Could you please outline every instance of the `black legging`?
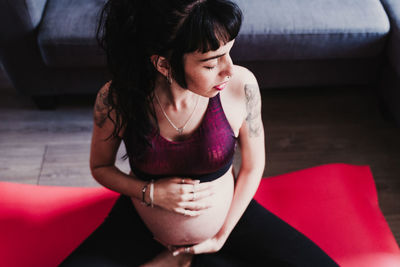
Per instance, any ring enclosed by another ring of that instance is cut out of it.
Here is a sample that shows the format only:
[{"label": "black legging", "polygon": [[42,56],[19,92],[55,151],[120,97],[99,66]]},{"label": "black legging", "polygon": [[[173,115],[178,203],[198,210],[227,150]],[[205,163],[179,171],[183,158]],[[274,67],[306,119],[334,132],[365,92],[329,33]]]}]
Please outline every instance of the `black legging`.
[{"label": "black legging", "polygon": [[[253,199],[221,250],[217,253],[194,255],[191,266],[295,266],[320,267],[338,266],[328,255],[309,239],[260,205]],[[64,267],[71,266],[100,267],[105,266],[109,267],[138,266],[152,259],[165,248],[153,239],[152,235],[138,215],[129,197],[120,196],[106,219],[73,253],[68,256],[60,266]]]}]

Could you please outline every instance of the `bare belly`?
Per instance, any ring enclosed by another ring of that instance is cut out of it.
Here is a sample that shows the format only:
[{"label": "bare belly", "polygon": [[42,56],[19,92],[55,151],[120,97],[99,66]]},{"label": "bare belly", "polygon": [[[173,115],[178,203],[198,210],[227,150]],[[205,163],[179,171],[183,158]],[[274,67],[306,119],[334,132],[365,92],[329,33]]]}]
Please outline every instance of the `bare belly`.
[{"label": "bare belly", "polygon": [[211,182],[216,185],[216,194],[210,197],[211,202],[213,206],[200,215],[195,217],[190,217],[167,211],[156,206],[153,208],[142,205],[140,200],[132,197],[132,201],[138,213],[155,238],[166,244],[173,245],[185,245],[198,243],[214,236],[219,231],[223,224],[231,204],[234,188],[234,177],[231,169],[219,178]]}]

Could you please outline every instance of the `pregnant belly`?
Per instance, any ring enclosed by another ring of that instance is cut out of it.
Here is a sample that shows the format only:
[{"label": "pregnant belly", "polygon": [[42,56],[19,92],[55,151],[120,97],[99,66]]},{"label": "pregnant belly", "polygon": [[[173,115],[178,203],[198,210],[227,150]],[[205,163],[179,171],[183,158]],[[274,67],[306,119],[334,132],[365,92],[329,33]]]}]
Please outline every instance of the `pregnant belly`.
[{"label": "pregnant belly", "polygon": [[142,205],[140,200],[132,197],[132,201],[138,213],[155,238],[166,244],[173,245],[183,245],[196,244],[214,236],[219,230],[222,227],[231,204],[234,188],[234,181],[232,169],[219,178],[211,182],[215,184],[216,188],[215,194],[209,198],[213,204],[211,208],[205,210],[204,214],[194,217],[190,217],[168,211],[156,206],[153,208]]}]

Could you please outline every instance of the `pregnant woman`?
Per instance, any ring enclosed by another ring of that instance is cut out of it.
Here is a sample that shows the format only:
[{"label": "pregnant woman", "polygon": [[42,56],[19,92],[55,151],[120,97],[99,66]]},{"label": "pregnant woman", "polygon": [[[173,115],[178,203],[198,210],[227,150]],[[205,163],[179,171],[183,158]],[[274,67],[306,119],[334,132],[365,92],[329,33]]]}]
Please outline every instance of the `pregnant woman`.
[{"label": "pregnant woman", "polygon": [[[104,5],[97,33],[100,43],[106,52],[108,65],[112,79],[101,88],[96,98],[90,163],[93,176],[102,185],[122,194],[105,220],[60,266],[256,266],[338,266],[316,244],[252,200],[264,171],[265,159],[264,131],[261,116],[261,98],[256,79],[250,71],[232,63],[230,52],[241,27],[242,13],[236,4],[223,0],[111,0]],[[121,172],[115,165],[115,157],[122,140],[125,145],[131,169],[130,175]],[[241,165],[237,172],[233,172],[232,161],[237,144],[241,152]]]}]

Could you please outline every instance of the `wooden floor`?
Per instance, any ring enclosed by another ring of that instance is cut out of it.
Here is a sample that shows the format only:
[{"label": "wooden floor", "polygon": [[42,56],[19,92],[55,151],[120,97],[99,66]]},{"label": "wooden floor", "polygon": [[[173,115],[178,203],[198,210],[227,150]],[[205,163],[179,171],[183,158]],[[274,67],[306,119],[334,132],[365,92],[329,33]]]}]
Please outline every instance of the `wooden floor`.
[{"label": "wooden floor", "polygon": [[[336,88],[300,89],[263,91],[263,117],[266,134],[267,161],[264,176],[272,176],[327,163],[345,163],[370,166],[375,179],[381,208],[399,244],[400,242],[400,128],[395,127],[393,123],[383,119],[379,111],[376,98],[372,90],[367,88]],[[59,108],[54,111],[38,111],[27,97],[21,96],[12,89],[0,89],[0,180],[43,185],[86,186],[99,186],[91,176],[88,162],[92,123],[92,106],[95,96],[81,97],[63,97]],[[118,159],[117,164],[123,171],[128,172],[129,168],[128,163]],[[123,155],[124,149],[122,145],[119,152],[119,158]],[[237,157],[235,165],[241,160]]]}]

